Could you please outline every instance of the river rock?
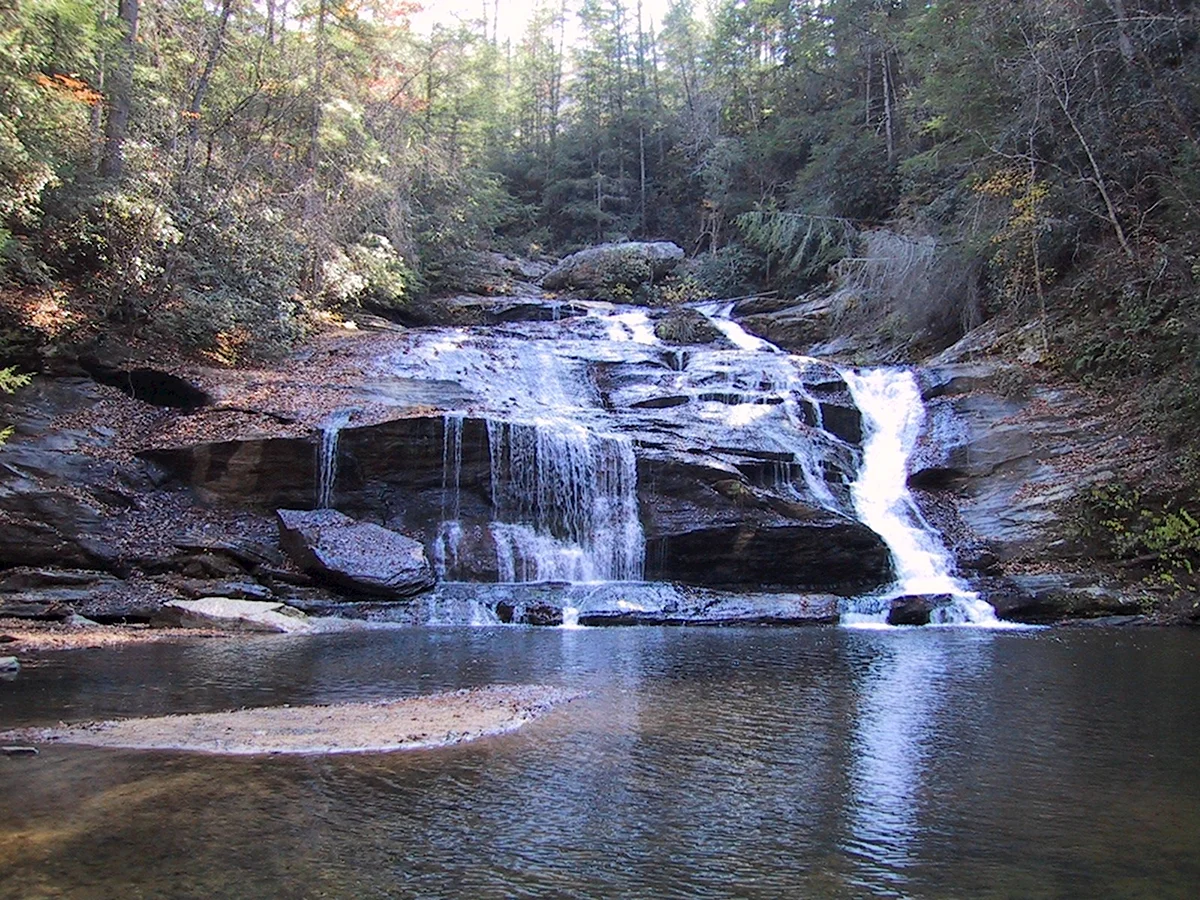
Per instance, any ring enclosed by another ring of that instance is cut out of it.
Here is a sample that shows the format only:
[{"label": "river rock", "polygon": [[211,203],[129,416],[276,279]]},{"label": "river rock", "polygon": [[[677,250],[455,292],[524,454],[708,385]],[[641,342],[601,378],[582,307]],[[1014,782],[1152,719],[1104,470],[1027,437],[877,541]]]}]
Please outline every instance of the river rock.
[{"label": "river rock", "polygon": [[397,599],[408,597],[431,588],[435,582],[433,571],[422,543],[376,524],[357,521],[335,510],[325,509],[308,511],[280,509],[277,513],[282,545],[295,562],[311,574],[336,587],[358,594]]},{"label": "river rock", "polygon": [[232,631],[280,633],[307,631],[310,627],[303,614],[278,602],[249,601],[224,597],[207,597],[194,600],[179,600],[167,602],[151,623],[160,627],[215,628]]},{"label": "river rock", "polygon": [[1135,615],[1142,611],[1140,600],[1136,593],[1089,573],[1049,573],[1011,575],[1001,579],[984,579],[980,585],[985,599],[994,606],[999,618],[1033,624],[1044,624],[1070,619],[1085,619],[1110,616]]},{"label": "river rock", "polygon": [[734,311],[741,325],[747,330],[790,352],[807,353],[813,347],[829,340],[833,335],[835,315],[833,301],[828,295],[815,298],[806,298],[799,302],[774,299],[751,298],[736,305]]},{"label": "river rock", "polygon": [[20,664],[17,658],[13,656],[0,656],[0,675],[16,675],[20,670]]},{"label": "river rock", "polygon": [[673,270],[684,257],[684,251],[673,242],[629,242],[605,244],[582,250],[563,259],[542,278],[542,286],[548,290],[569,290],[586,291],[609,290],[620,285],[632,290],[643,284],[663,278]]},{"label": "river rock", "polygon": [[950,604],[954,599],[949,595],[909,595],[896,598],[891,601],[887,619],[888,623],[895,626],[920,626],[929,624],[934,611]]}]

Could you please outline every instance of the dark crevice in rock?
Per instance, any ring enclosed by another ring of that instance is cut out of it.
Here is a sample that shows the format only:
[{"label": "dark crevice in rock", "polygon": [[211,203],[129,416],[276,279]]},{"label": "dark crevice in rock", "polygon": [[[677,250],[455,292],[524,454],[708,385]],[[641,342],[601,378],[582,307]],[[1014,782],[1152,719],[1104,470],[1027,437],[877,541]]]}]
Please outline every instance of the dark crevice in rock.
[{"label": "dark crevice in rock", "polygon": [[208,393],[185,379],[167,372],[147,367],[138,367],[126,369],[109,366],[95,359],[83,359],[80,364],[96,382],[115,388],[135,399],[156,406],[187,410],[196,410],[208,405],[213,401]]}]

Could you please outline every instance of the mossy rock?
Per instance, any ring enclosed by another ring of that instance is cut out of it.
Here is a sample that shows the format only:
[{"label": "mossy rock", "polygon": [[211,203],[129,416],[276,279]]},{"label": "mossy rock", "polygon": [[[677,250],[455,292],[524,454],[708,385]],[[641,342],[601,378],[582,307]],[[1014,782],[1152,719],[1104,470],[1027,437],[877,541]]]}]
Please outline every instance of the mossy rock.
[{"label": "mossy rock", "polygon": [[683,345],[712,343],[721,337],[721,332],[709,319],[695,309],[687,308],[674,309],[655,324],[654,332],[658,339],[668,344]]}]

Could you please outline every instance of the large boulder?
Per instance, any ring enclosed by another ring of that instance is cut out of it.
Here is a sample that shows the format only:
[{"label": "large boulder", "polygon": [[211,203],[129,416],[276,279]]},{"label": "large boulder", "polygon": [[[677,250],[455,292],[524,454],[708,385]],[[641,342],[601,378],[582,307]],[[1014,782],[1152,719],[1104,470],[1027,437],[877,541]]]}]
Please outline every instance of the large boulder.
[{"label": "large boulder", "polygon": [[282,546],[298,564],[316,578],[350,593],[390,599],[406,598],[432,588],[435,582],[433,571],[422,543],[376,524],[357,521],[335,510],[323,509],[309,511],[281,509],[277,511]]},{"label": "large boulder", "polygon": [[193,628],[212,628],[228,631],[246,632],[289,633],[308,631],[311,627],[303,613],[287,607],[283,603],[255,601],[213,596],[190,600],[179,600],[167,602],[151,622],[158,626]]},{"label": "large boulder", "polygon": [[632,290],[645,283],[652,282],[669,274],[684,257],[684,251],[673,242],[630,242],[605,244],[583,250],[564,258],[542,278],[542,287],[548,290],[608,291],[620,286]]}]

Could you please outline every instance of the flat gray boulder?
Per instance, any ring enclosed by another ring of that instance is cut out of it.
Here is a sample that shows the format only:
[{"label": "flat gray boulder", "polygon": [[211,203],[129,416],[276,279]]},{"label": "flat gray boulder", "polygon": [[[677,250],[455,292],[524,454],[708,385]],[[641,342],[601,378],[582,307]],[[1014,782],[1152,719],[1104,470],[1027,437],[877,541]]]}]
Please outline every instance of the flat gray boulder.
[{"label": "flat gray boulder", "polygon": [[295,562],[315,578],[346,592],[387,599],[399,599],[412,596],[432,588],[435,583],[435,576],[422,544],[413,539],[375,524],[360,522],[334,510],[324,509],[310,511],[281,509],[277,511],[282,546]]},{"label": "flat gray boulder", "polygon": [[542,278],[542,287],[549,290],[607,290],[620,285],[633,289],[646,282],[652,282],[669,274],[684,257],[684,251],[671,241],[655,242],[629,242],[605,244],[579,251],[563,259]]},{"label": "flat gray boulder", "polygon": [[279,602],[255,601],[213,596],[190,600],[177,600],[166,603],[154,620],[154,624],[162,626],[192,628],[210,628],[232,631],[287,633],[309,631],[311,627],[303,613],[289,608]]}]

